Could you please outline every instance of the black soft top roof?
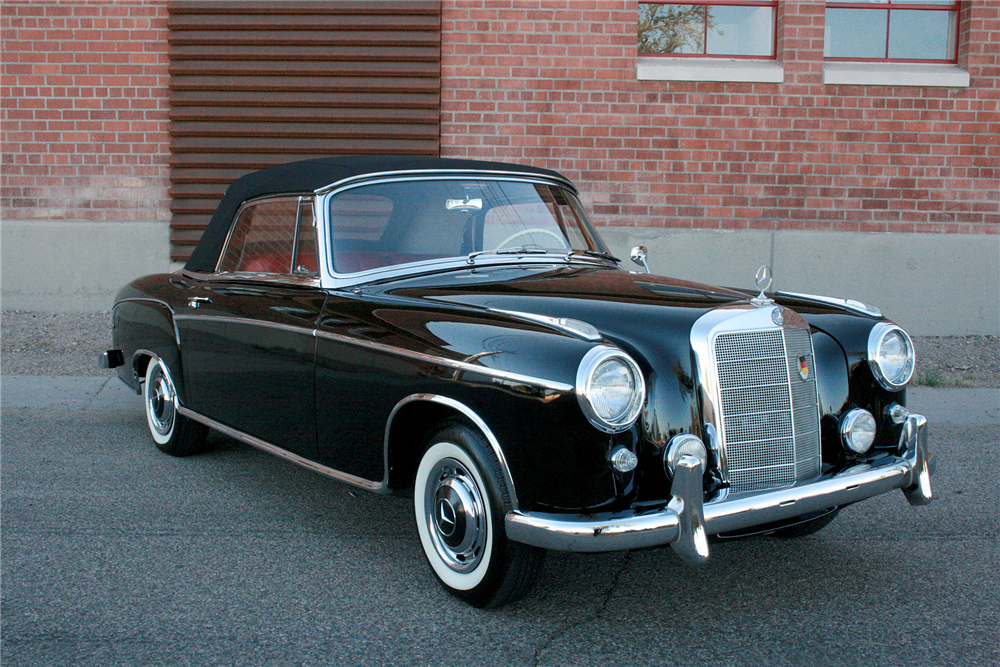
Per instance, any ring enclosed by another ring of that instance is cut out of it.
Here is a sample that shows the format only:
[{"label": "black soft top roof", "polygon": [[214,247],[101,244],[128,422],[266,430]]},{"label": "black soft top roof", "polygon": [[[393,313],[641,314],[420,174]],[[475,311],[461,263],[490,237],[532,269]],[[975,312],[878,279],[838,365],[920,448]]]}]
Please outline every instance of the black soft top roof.
[{"label": "black soft top roof", "polygon": [[279,165],[245,175],[232,183],[221,200],[202,237],[185,266],[187,270],[195,272],[209,272],[214,271],[233,218],[242,203],[256,197],[284,193],[303,193],[312,192],[349,178],[386,172],[440,170],[511,172],[567,180],[563,176],[551,170],[521,165],[470,160],[409,156],[335,156],[302,161]]}]

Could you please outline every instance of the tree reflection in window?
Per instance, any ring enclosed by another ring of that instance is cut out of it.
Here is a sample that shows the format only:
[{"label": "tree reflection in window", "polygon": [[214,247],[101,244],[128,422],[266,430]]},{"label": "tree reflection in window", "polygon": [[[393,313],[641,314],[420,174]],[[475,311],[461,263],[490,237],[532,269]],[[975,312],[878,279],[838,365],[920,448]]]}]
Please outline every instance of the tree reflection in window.
[{"label": "tree reflection in window", "polygon": [[725,0],[718,3],[704,0],[699,2],[677,3],[640,3],[638,7],[637,28],[637,50],[641,54],[685,56],[774,57],[774,19],[776,3],[769,0]]},{"label": "tree reflection in window", "polygon": [[679,5],[640,4],[638,26],[638,53],[662,53],[666,54],[683,53],[704,53],[704,43],[706,6]]}]

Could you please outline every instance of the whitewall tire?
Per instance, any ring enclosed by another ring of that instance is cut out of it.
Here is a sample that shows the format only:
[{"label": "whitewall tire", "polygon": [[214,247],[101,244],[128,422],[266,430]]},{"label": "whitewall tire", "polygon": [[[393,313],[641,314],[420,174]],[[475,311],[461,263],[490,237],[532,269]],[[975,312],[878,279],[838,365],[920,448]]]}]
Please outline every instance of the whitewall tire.
[{"label": "whitewall tire", "polygon": [[177,413],[178,399],[176,388],[171,375],[165,364],[159,359],[153,358],[148,362],[143,387],[143,404],[148,428],[157,447],[166,453],[176,456],[184,456],[197,453],[204,450],[208,428]]},{"label": "whitewall tire", "polygon": [[515,601],[530,591],[542,564],[545,551],[508,540],[504,531],[504,516],[510,508],[505,485],[496,456],[481,433],[461,421],[448,421],[430,437],[417,468],[414,485],[414,512],[422,549],[433,572],[441,584],[453,595],[475,606],[495,607]]}]

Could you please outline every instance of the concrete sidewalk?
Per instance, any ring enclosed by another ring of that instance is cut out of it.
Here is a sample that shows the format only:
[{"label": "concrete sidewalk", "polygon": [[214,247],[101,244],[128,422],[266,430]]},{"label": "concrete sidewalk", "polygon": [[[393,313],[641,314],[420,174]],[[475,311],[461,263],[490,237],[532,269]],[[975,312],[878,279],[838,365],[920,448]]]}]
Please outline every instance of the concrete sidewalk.
[{"label": "concrete sidewalk", "polygon": [[[23,375],[0,375],[0,405],[4,408],[61,408],[71,410],[141,410],[141,401],[135,393],[116,377],[27,376]],[[991,388],[971,389],[935,389],[918,387],[908,390],[908,406],[911,411],[926,415],[930,423],[971,424],[992,424],[1000,426],[1000,389]]]}]

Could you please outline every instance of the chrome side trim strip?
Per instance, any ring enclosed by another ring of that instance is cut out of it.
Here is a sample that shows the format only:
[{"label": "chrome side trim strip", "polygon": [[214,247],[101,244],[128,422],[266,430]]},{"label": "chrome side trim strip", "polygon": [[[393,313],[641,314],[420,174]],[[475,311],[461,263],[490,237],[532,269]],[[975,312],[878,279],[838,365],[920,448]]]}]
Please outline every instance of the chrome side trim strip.
[{"label": "chrome side trim strip", "polygon": [[548,392],[544,397],[549,400],[574,391],[573,385],[491,368],[462,361],[444,358],[371,341],[363,341],[324,331],[316,331],[318,337],[360,347],[450,368],[463,372],[485,375],[509,383],[533,386]]},{"label": "chrome side trim strip", "polygon": [[291,332],[304,333],[318,337],[385,353],[454,369],[463,372],[485,375],[509,383],[536,387],[547,392],[543,397],[549,400],[574,391],[573,385],[491,368],[470,363],[422,353],[371,341],[364,341],[337,334],[316,330],[312,328],[226,316],[185,314],[176,316],[176,320],[209,320],[272,328]]},{"label": "chrome side trim strip", "polygon": [[597,328],[587,322],[571,318],[560,318],[518,311],[489,308],[493,312],[499,313],[527,321],[544,325],[581,339],[593,342],[602,341],[602,336]]},{"label": "chrome side trim strip", "polygon": [[296,333],[303,333],[311,336],[315,334],[315,329],[311,327],[300,326],[283,324],[274,322],[268,322],[246,318],[233,317],[196,314],[182,314],[175,317],[176,320],[190,321],[197,320],[208,320],[220,322],[227,322],[276,329]]},{"label": "chrome side trim strip", "polygon": [[321,279],[317,276],[313,276],[289,274],[241,272],[206,274],[199,274],[183,270],[182,273],[196,279],[204,280],[227,281],[225,282],[251,280],[257,282],[297,287],[321,287]]},{"label": "chrome side trim strip", "polygon": [[323,465],[233,428],[184,407],[177,405],[177,410],[179,414],[205,425],[223,434],[241,441],[263,451],[330,478],[374,492],[383,493],[389,493],[383,482],[376,482],[364,479]]},{"label": "chrome side trim strip", "polygon": [[433,394],[414,394],[403,399],[394,407],[387,420],[384,444],[384,455],[385,459],[384,468],[386,472],[382,483],[383,487],[388,487],[389,460],[389,447],[391,426],[396,415],[404,406],[414,402],[430,402],[446,406],[459,412],[469,419],[480,431],[486,438],[498,459],[508,489],[513,511],[517,510],[519,506],[515,487],[506,458],[498,440],[482,418],[472,409],[460,402],[450,398]]},{"label": "chrome side trim strip", "polygon": [[476,373],[507,382],[536,387],[548,393],[544,397],[550,401],[562,394],[567,394],[574,391],[573,385],[511,372],[432,355],[372,341],[360,340],[325,331],[318,331],[310,327],[302,327],[274,322],[263,322],[240,317],[230,317],[223,315],[177,315],[174,320],[210,320],[263,327],[296,333],[304,333],[321,338],[411,359],[449,368],[468,373]]}]

